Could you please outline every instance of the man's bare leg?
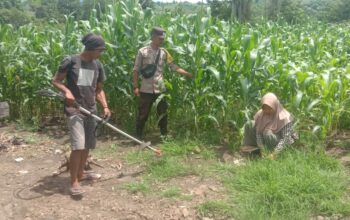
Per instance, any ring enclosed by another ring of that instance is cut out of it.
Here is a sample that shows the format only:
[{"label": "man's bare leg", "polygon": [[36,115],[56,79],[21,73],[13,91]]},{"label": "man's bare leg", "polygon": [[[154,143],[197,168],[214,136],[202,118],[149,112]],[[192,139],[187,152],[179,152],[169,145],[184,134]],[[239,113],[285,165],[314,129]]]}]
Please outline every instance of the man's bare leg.
[{"label": "man's bare leg", "polygon": [[81,155],[81,159],[79,167],[78,175],[78,179],[81,180],[82,180],[84,176],[83,177],[84,173],[84,168],[86,164],[89,153],[89,149],[84,149],[83,151],[82,149]]},{"label": "man's bare leg", "polygon": [[70,162],[69,167],[71,179],[71,186],[72,188],[76,188],[80,187],[80,185],[78,181],[79,173],[80,166],[82,158],[82,151],[84,150],[73,150],[71,153],[70,158]]}]

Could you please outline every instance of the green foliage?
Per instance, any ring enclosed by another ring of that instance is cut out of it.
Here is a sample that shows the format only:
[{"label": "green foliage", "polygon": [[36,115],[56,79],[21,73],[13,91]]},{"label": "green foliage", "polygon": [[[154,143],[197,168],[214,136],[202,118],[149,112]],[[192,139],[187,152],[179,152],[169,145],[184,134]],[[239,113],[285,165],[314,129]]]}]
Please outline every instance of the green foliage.
[{"label": "green foliage", "polygon": [[237,169],[234,176],[229,176],[225,179],[226,187],[234,193],[233,202],[237,204],[236,211],[240,219],[307,219],[315,215],[329,215],[336,213],[349,214],[350,210],[349,201],[344,194],[349,183],[349,179],[340,165],[338,161],[325,155],[324,153],[310,152],[289,151],[284,153],[276,161],[266,160],[253,161],[243,167]]},{"label": "green foliage", "polygon": [[[58,7],[57,0],[45,0],[47,1],[43,1],[39,4],[35,4],[31,5],[31,6],[35,13],[35,17],[39,19],[45,19],[49,18],[52,19],[54,18],[59,19],[60,15],[58,9]],[[64,21],[65,20],[61,21],[64,22]],[[63,16],[62,17],[63,19]]]},{"label": "green foliage", "polygon": [[[145,169],[140,181],[128,183],[122,186],[131,193],[142,193],[149,196],[153,195],[180,200],[192,200],[191,196],[182,193],[182,178],[175,180],[169,180],[180,176],[200,174],[203,179],[213,181],[221,180],[224,187],[222,191],[226,195],[218,200],[205,200],[195,208],[200,216],[217,219],[309,219],[320,215],[325,217],[336,215],[349,216],[350,210],[348,191],[350,180],[346,170],[339,161],[326,155],[323,151],[299,151],[290,149],[281,153],[276,160],[261,159],[252,161],[246,161],[240,166],[229,163],[222,163],[215,159],[210,161],[196,160],[196,172],[194,172],[194,164],[189,157],[182,157],[178,154],[169,155],[165,153],[161,158],[151,157],[149,151],[140,151],[137,160]],[[172,146],[177,148],[181,146],[173,144]],[[304,136],[305,142],[310,142]],[[135,155],[131,156],[136,159]]]},{"label": "green foliage", "polygon": [[155,7],[154,6],[154,4],[152,0],[139,0],[139,4],[141,5],[142,9],[151,8]]},{"label": "green foliage", "polygon": [[280,16],[289,23],[299,23],[305,21],[306,18],[307,20],[307,14],[304,12],[302,4],[302,0],[292,0],[294,1],[287,0],[283,0],[281,4],[281,8],[279,13],[279,17]]},{"label": "green foliage", "polygon": [[234,0],[224,1],[212,0],[214,1],[207,1],[211,9],[212,16],[222,19],[228,20],[234,18],[240,21],[245,21],[247,20],[255,22],[259,22],[262,17],[269,20],[278,20],[283,19],[290,23],[303,22],[307,19],[320,20],[328,22],[336,22],[349,19],[350,15],[350,4],[348,0],[264,0],[246,1]]},{"label": "green foliage", "polygon": [[167,141],[162,144],[161,149],[164,154],[174,156],[187,156],[195,154],[200,157],[206,160],[212,159],[215,157],[215,153],[213,149],[209,146],[203,146],[203,144],[198,141],[180,140],[175,140],[173,141]]},{"label": "green foliage", "polygon": [[175,136],[199,139],[213,143],[233,143],[238,146],[242,136],[241,129],[246,121],[250,119],[258,108],[260,97],[267,92],[274,92],[295,116],[298,128],[303,131],[312,131],[320,137],[325,137],[330,130],[339,128],[340,120],[347,112],[346,107],[350,104],[348,96],[350,68],[348,62],[350,37],[348,25],[329,25],[313,22],[291,25],[281,21],[255,25],[232,23],[214,19],[210,14],[210,10],[203,9],[196,15],[175,15],[171,12],[156,14],[150,9],[143,11],[137,1],[121,1],[105,7],[99,19],[94,9],[88,20],[75,20],[70,16],[66,17],[65,25],[60,30],[54,22],[39,28],[32,25],[26,25],[17,29],[9,25],[0,25],[0,88],[1,96],[11,104],[11,119],[20,118],[24,121],[39,121],[51,114],[62,114],[60,103],[35,96],[35,90],[51,86],[51,79],[64,55],[78,53],[82,47],[80,40],[85,33],[92,31],[102,34],[109,46],[101,58],[108,76],[105,88],[114,119],[122,129],[129,131],[134,130],[134,124],[129,122],[135,119],[137,99],[132,95],[132,68],[137,49],[148,43],[151,26],[158,25],[166,28],[168,35],[165,46],[174,57],[175,62],[195,75],[194,79],[186,79],[175,73],[166,70],[165,74],[168,100],[170,105],[169,112],[170,129]]},{"label": "green foliage", "polygon": [[64,15],[68,15],[72,14],[73,16],[77,16],[79,12],[77,11],[80,7],[80,0],[58,0],[57,4],[57,8],[59,12],[60,13]]},{"label": "green foliage", "polygon": [[335,22],[345,20],[350,18],[349,12],[350,10],[350,5],[349,1],[345,0],[335,0],[331,1],[327,0],[309,0],[311,1],[307,1],[304,3],[305,13],[306,13],[311,17],[313,17],[318,20],[326,21],[331,22]]},{"label": "green foliage", "polygon": [[175,187],[171,187],[171,188],[164,190],[162,193],[163,196],[168,198],[175,197],[179,197],[181,194],[181,190],[179,188]]},{"label": "green foliage", "polygon": [[198,13],[200,13],[206,5],[207,4],[199,2],[195,4],[189,2],[185,1],[183,2],[154,2],[152,7],[154,11],[156,14],[171,13],[175,15],[181,14],[186,15]]},{"label": "green foliage", "polygon": [[102,146],[93,150],[92,153],[94,157],[99,158],[110,158],[115,156],[118,152],[118,145],[114,144],[111,144],[107,146]]},{"label": "green foliage", "polygon": [[[256,0],[209,0],[207,3],[201,2],[194,4],[188,2],[176,3],[168,3],[154,2],[151,0],[138,0],[142,10],[147,11],[153,8],[157,14],[167,13],[169,12],[175,15],[180,14],[189,14],[198,13],[206,7],[210,7],[212,16],[224,20],[236,20],[246,22],[260,22],[261,18],[272,20],[283,19],[289,22],[302,22],[307,19],[320,20],[328,22],[336,22],[345,20],[350,18],[350,2],[347,0]],[[37,24],[45,23],[54,20],[64,23],[64,16],[72,15],[78,20],[88,20],[91,14],[95,15],[97,19],[101,19],[108,9],[109,5],[117,4],[118,0],[24,0],[26,1],[16,0],[11,1],[5,0],[0,2],[0,8],[8,10],[16,9],[22,11],[14,15],[25,14],[31,18],[30,21],[28,19],[22,20],[21,25],[32,21]],[[16,18],[13,23],[10,19],[11,24],[19,24]]]},{"label": "green foliage", "polygon": [[1,8],[0,6],[0,24],[10,24],[16,27],[18,27],[28,23],[31,19],[29,15],[21,10],[14,7],[8,9],[6,8]]},{"label": "green foliage", "polygon": [[123,186],[123,188],[127,189],[129,192],[134,194],[138,192],[140,192],[144,194],[147,194],[151,192],[151,188],[149,184],[146,182],[141,181],[139,182],[134,182],[128,183]]},{"label": "green foliage", "polygon": [[8,9],[15,8],[19,9],[21,5],[21,0],[2,0],[0,3],[0,8],[4,8]]},{"label": "green foliage", "polygon": [[130,164],[138,163],[142,162],[147,163],[153,160],[154,158],[154,154],[151,153],[153,152],[147,151],[142,151],[138,150],[138,151],[128,153],[126,157],[127,162]]},{"label": "green foliage", "polygon": [[208,201],[201,204],[197,207],[197,209],[201,216],[207,216],[210,214],[211,217],[215,217],[219,219],[222,219],[219,217],[223,216],[228,217],[234,217],[233,206],[229,202],[219,201]]},{"label": "green foliage", "polygon": [[162,156],[162,157],[150,162],[146,165],[150,176],[153,179],[161,180],[162,181],[170,179],[175,177],[182,176],[186,176],[191,174],[195,174],[195,171],[193,167],[188,164],[184,162],[182,158],[172,157],[166,156]]},{"label": "green foliage", "polygon": [[227,1],[211,0],[213,1],[208,1],[208,3],[211,9],[211,15],[220,19],[228,20],[231,18],[231,14],[232,10],[231,7],[231,3]]}]

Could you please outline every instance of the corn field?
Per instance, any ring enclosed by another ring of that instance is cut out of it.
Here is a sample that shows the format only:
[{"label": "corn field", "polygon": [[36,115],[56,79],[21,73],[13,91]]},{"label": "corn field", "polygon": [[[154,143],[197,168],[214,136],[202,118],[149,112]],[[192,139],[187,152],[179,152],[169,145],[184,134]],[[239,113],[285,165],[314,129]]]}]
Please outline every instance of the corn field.
[{"label": "corn field", "polygon": [[[121,128],[132,131],[135,119],[137,100],[132,93],[132,69],[137,50],[149,42],[149,32],[152,26],[163,26],[167,31],[165,46],[173,56],[177,64],[195,75],[194,79],[185,79],[178,74],[167,70],[165,74],[167,91],[166,95],[169,101],[170,130],[186,137],[208,137],[216,142],[238,142],[241,137],[241,129],[246,121],[252,117],[259,107],[260,97],[267,92],[275,92],[285,106],[296,118],[299,132],[311,132],[319,137],[324,137],[339,128],[347,128],[350,124],[350,100],[348,95],[350,76],[350,29],[349,24],[306,23],[297,25],[292,25],[281,22],[269,22],[253,25],[221,21],[210,16],[210,10],[203,7],[198,15],[180,15],[170,12],[156,13],[150,9],[142,10],[137,0],[128,0],[109,5],[107,11],[100,20],[96,19],[97,10],[92,12],[89,20],[76,21],[68,15],[64,26],[58,24],[53,21],[45,28],[26,25],[17,29],[9,25],[0,24],[0,101],[7,100],[11,107],[11,118],[36,124],[40,123],[45,116],[63,115],[63,105],[55,101],[39,97],[34,93],[39,89],[51,87],[51,79],[64,55],[78,53],[82,50],[81,37],[91,31],[102,34],[109,46],[101,58],[107,74],[105,88],[114,121]],[[157,123],[148,123],[149,127]]]}]

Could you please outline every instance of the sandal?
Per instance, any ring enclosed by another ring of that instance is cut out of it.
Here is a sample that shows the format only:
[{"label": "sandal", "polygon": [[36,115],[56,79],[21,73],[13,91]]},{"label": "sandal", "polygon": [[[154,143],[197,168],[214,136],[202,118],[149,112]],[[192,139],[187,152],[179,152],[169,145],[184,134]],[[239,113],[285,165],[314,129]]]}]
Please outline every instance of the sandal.
[{"label": "sandal", "polygon": [[102,175],[101,174],[90,172],[92,173],[84,173],[84,174],[81,180],[96,180],[100,179]]},{"label": "sandal", "polygon": [[81,195],[86,192],[81,188],[83,187],[71,187],[70,190],[70,194],[73,196]]},{"label": "sandal", "polygon": [[95,171],[91,170],[83,170],[83,175],[85,175],[89,173],[93,173]]}]

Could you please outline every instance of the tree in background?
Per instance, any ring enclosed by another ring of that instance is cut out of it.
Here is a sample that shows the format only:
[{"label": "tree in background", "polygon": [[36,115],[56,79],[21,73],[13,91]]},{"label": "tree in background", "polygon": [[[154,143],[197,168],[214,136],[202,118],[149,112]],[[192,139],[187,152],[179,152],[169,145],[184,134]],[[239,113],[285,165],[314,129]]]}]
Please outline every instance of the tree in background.
[{"label": "tree in background", "polygon": [[0,1],[0,23],[3,24],[11,24],[15,26],[16,27],[29,23],[31,20],[31,18],[29,13],[30,12],[22,10],[25,8],[24,5],[21,0],[4,0]]},{"label": "tree in background", "polygon": [[350,20],[350,1],[348,0],[342,0],[341,4],[340,4],[338,16],[339,20]]},{"label": "tree in background", "polygon": [[281,2],[279,16],[289,23],[293,23],[305,21],[303,20],[306,19],[306,15],[303,9],[302,3],[301,0],[282,0]]},{"label": "tree in background", "polygon": [[304,9],[305,8],[306,13],[312,17],[314,17],[318,20],[326,21],[331,22],[336,22],[348,19],[350,18],[350,1],[348,0],[331,0],[333,1],[327,0],[310,0],[305,3]]},{"label": "tree in background", "polygon": [[269,19],[276,19],[279,13],[280,13],[281,5],[281,0],[273,0],[267,1],[265,0],[265,6],[266,14]]},{"label": "tree in background", "polygon": [[243,22],[249,21],[251,17],[251,12],[252,0],[232,0],[231,5],[232,12],[231,13],[231,17],[234,16],[238,21]]},{"label": "tree in background", "polygon": [[231,3],[228,1],[210,0],[208,2],[208,3],[210,6],[211,10],[211,14],[213,17],[217,17],[217,18],[226,20],[230,19],[232,10],[231,9]]},{"label": "tree in background", "polygon": [[31,4],[31,6],[35,12],[35,17],[40,19],[51,18],[49,17],[57,19],[59,18],[59,14],[57,6],[58,6],[58,0],[42,0],[42,1],[34,3]]},{"label": "tree in background", "polygon": [[235,19],[242,22],[245,22],[250,20],[251,16],[252,0],[233,0],[223,1],[215,0],[214,0],[207,1],[211,8],[211,12],[212,16],[217,17],[220,19],[228,20],[231,19]]},{"label": "tree in background", "polygon": [[22,11],[21,10],[14,7],[13,7],[9,9],[6,8],[0,9],[0,24],[11,24],[16,27],[29,23],[31,21],[31,17],[26,12]]},{"label": "tree in background", "polygon": [[[228,20],[236,20],[242,22],[254,22],[261,21],[261,18],[270,20],[283,19],[291,23],[304,21],[306,18],[325,21],[326,22],[339,22],[350,19],[350,0],[208,0],[208,4],[211,9],[211,15],[219,19]],[[0,0],[0,23],[10,23],[15,26],[19,26],[31,22],[40,23],[44,24],[52,19],[56,19],[60,23],[65,21],[64,15],[72,14],[77,20],[85,20],[89,19],[91,12],[95,10],[97,19],[101,18],[101,13],[104,13],[108,5],[116,2],[119,0]],[[194,13],[191,3],[181,4],[181,10],[179,10],[178,3],[174,2],[171,6],[167,7],[166,10],[175,10],[180,13]],[[156,6],[152,0],[138,0],[143,9],[156,7]],[[169,5],[172,3],[165,3],[157,2],[157,7],[164,9],[164,5]]]},{"label": "tree in background", "polygon": [[274,20],[281,17],[288,22],[298,22],[303,21],[307,17],[328,22],[335,22],[350,19],[350,0],[268,0],[270,1],[265,0],[265,7],[267,18],[271,20]]},{"label": "tree in background", "polygon": [[139,0],[140,6],[141,4],[142,9],[151,8],[155,7],[154,6],[154,4],[152,0]]},{"label": "tree in background", "polygon": [[84,0],[82,3],[82,12],[79,19],[88,20],[92,11],[92,10],[96,10],[96,16],[98,20],[101,16],[101,13],[104,13],[107,5],[113,3],[113,0],[98,0],[100,1],[94,0]]},{"label": "tree in background", "polygon": [[81,6],[82,2],[81,4],[80,0],[58,0],[57,4],[57,8],[60,14],[64,15],[68,15],[71,14],[76,18],[77,18],[81,15],[82,11],[80,6]]},{"label": "tree in background", "polygon": [[212,16],[227,20],[234,18],[241,22],[252,21],[252,18],[264,17],[265,19],[274,20],[282,18],[288,22],[302,22],[307,17],[328,22],[335,22],[350,19],[350,0],[253,0],[229,0],[225,1],[215,0],[211,0],[207,2],[211,8]]},{"label": "tree in background", "polygon": [[0,7],[1,9],[5,8],[8,9],[15,8],[20,9],[21,7],[21,2],[23,1],[19,0],[1,0],[0,3]]}]

